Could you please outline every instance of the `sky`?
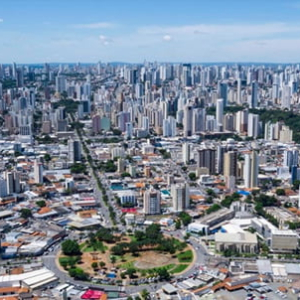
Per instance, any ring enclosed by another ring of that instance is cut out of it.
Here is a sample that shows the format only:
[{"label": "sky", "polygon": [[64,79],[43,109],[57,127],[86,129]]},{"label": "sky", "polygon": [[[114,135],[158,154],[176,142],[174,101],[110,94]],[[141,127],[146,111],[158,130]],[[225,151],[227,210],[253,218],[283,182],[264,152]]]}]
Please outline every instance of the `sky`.
[{"label": "sky", "polygon": [[114,61],[123,62],[140,63],[144,61],[176,62],[254,62],[294,63],[300,61],[300,1],[276,0],[137,0],[0,0],[0,63],[87,62],[110,62]]}]

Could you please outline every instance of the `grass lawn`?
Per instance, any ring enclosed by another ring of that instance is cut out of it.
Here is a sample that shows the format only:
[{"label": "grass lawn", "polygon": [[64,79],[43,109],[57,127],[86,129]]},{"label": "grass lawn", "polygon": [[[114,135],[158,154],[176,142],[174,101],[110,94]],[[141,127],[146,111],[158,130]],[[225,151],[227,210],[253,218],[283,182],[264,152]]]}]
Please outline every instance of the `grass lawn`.
[{"label": "grass lawn", "polygon": [[129,237],[131,241],[132,242],[136,242],[137,240],[135,236],[134,235],[130,235]]},{"label": "grass lawn", "polygon": [[180,263],[188,263],[193,261],[193,254],[192,250],[187,250],[187,251],[179,253],[177,256],[178,259]]},{"label": "grass lawn", "polygon": [[173,274],[177,273],[180,273],[184,271],[188,266],[187,264],[180,264],[178,265],[173,269],[169,272]]},{"label": "grass lawn", "polygon": [[134,268],[134,262],[132,261],[128,262],[126,262],[120,265],[118,266],[123,269]]}]

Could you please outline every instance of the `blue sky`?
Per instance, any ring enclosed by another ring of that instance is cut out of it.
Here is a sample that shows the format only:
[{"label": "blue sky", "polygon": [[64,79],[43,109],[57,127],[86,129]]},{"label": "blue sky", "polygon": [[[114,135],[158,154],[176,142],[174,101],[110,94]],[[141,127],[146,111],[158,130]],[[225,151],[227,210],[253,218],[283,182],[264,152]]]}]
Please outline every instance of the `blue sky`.
[{"label": "blue sky", "polygon": [[0,64],[15,61],[19,63],[58,62],[95,62],[99,60],[106,62],[111,61],[142,62],[146,59],[147,61],[197,62],[300,62],[300,1],[278,0],[160,0],[21,0],[0,0]]}]

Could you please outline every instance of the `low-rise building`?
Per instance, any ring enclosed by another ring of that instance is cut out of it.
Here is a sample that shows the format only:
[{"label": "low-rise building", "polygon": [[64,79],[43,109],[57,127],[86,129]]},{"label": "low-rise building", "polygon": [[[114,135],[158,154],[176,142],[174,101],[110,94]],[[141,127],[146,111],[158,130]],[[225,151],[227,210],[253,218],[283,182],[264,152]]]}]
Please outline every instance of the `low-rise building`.
[{"label": "low-rise building", "polygon": [[218,232],[215,235],[215,242],[216,250],[222,252],[229,250],[240,253],[256,253],[258,249],[258,244],[257,237],[256,235],[249,232],[241,232],[234,234],[230,233],[226,233]]}]

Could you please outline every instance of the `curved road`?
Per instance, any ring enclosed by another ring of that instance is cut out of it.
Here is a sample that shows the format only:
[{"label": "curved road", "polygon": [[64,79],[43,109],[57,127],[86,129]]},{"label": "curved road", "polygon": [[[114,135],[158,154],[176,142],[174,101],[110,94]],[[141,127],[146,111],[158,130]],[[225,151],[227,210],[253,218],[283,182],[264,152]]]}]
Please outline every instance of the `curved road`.
[{"label": "curved road", "polygon": [[[44,255],[42,258],[44,265],[53,272],[59,278],[61,282],[68,282],[72,284],[86,287],[90,287],[99,288],[108,291],[122,291],[128,294],[135,294],[139,292],[143,286],[145,288],[150,292],[154,292],[167,282],[162,282],[149,284],[140,286],[130,285],[126,286],[126,287],[114,285],[108,285],[94,284],[89,282],[85,282],[72,279],[67,272],[61,270],[57,265],[56,258],[59,251],[61,247],[57,247],[54,252],[50,252],[49,255]],[[199,268],[199,267],[204,265],[208,256],[205,249],[196,238],[190,237],[190,245],[194,248],[194,252],[196,255],[193,266],[191,267],[185,272],[174,277],[178,278],[185,278],[193,275]],[[185,234],[182,230],[172,231],[172,235],[176,238],[183,239]],[[164,231],[164,235],[165,234],[169,235],[171,233]],[[74,236],[69,236],[69,238],[77,238]],[[71,235],[75,235],[72,232]]]}]

